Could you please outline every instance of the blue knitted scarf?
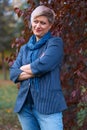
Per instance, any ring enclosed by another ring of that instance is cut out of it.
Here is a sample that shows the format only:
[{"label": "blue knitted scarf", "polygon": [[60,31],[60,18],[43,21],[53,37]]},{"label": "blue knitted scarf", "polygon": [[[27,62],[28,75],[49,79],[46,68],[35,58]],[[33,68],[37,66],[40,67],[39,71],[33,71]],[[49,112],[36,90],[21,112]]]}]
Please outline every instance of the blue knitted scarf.
[{"label": "blue knitted scarf", "polygon": [[[51,38],[52,36],[50,32],[48,32],[38,41],[36,41],[36,36],[34,35],[31,36],[29,41],[28,42],[28,47],[29,47],[31,51],[30,52],[30,61],[31,63],[35,61],[38,57],[38,52],[41,47],[47,42],[47,40]],[[30,82],[32,86],[32,82],[33,83],[36,90],[38,91],[39,89],[39,78],[37,77],[33,77],[35,78],[30,78]]]}]

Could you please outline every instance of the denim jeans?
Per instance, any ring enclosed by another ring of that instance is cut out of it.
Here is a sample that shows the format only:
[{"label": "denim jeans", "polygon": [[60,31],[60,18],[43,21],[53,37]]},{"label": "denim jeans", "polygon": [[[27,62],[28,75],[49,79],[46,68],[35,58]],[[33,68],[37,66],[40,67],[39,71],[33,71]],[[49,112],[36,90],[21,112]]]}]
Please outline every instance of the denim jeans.
[{"label": "denim jeans", "polygon": [[34,107],[31,108],[30,105],[26,104],[18,114],[18,116],[20,123],[22,127],[22,130],[63,130],[63,125],[62,116],[62,112],[57,113],[53,114],[46,115],[42,114],[41,114],[34,109]]}]

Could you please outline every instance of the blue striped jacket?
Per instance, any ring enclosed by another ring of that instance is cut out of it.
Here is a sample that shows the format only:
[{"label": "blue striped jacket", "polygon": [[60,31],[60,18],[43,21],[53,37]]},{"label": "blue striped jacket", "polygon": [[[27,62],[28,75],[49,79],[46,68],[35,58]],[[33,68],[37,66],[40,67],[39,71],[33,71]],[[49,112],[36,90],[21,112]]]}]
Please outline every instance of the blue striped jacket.
[{"label": "blue striped jacket", "polygon": [[30,88],[31,92],[31,93],[33,100],[35,109],[39,112],[45,114],[50,114],[60,112],[66,109],[67,107],[62,90],[61,86],[60,75],[61,66],[63,58],[63,43],[61,38],[57,37],[51,37],[39,50],[38,57],[34,62],[30,63],[30,50],[28,46],[28,44],[23,45],[20,50],[18,55],[14,63],[10,68],[10,78],[14,83],[18,83],[18,77],[22,71],[20,68],[21,66],[27,64],[31,64],[31,67],[33,74],[39,78],[39,89],[38,93],[35,89],[34,84],[32,86],[30,83],[30,79],[24,80],[25,81],[20,81],[20,89],[18,90],[18,94],[14,110],[15,112],[19,112],[22,108],[23,107],[27,96]]}]

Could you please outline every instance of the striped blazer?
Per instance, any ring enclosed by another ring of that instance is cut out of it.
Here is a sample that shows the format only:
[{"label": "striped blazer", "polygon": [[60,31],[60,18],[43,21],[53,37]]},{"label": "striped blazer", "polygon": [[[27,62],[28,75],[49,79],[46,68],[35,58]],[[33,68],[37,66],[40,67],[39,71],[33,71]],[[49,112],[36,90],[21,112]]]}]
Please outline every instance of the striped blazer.
[{"label": "striped blazer", "polygon": [[20,50],[18,55],[14,63],[10,68],[10,78],[14,83],[18,83],[19,82],[18,77],[22,71],[20,68],[22,65],[29,64],[31,65],[31,68],[34,75],[39,77],[39,91],[36,91],[36,90],[33,83],[31,86],[30,81],[30,79],[24,80],[25,81],[20,81],[20,89],[18,90],[18,94],[14,110],[15,112],[19,112],[21,110],[25,103],[26,98],[30,89],[31,93],[34,104],[35,109],[39,112],[45,114],[50,114],[60,112],[66,109],[67,107],[62,90],[61,86],[60,75],[61,66],[63,58],[64,53],[63,50],[63,42],[61,38],[59,37],[51,37],[39,50],[38,57],[34,62],[30,63],[30,51],[31,51],[28,46],[28,44],[23,45]]}]

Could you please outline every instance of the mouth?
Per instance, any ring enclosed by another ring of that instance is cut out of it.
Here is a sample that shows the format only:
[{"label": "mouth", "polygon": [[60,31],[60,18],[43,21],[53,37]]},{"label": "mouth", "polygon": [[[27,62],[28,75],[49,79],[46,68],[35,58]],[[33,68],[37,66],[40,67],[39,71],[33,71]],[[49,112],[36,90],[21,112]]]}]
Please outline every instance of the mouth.
[{"label": "mouth", "polygon": [[38,30],[34,30],[37,32],[41,32],[43,30],[36,29]]}]

